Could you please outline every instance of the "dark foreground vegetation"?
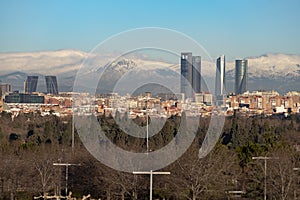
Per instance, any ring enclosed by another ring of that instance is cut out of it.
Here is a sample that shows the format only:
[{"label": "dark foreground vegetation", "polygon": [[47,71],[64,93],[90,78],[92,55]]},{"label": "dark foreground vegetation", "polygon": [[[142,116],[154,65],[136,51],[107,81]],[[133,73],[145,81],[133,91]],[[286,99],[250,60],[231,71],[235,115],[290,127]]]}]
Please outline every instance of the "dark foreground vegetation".
[{"label": "dark foreground vegetation", "polygon": [[[300,198],[300,172],[292,169],[300,166],[300,154],[299,150],[300,138],[300,115],[292,115],[286,118],[282,116],[264,117],[244,117],[236,114],[232,117],[227,117],[222,136],[213,151],[203,159],[198,159],[198,152],[205,134],[208,128],[209,118],[201,118],[197,135],[193,143],[182,157],[161,171],[171,171],[171,175],[154,176],[153,195],[157,199],[235,199],[229,191],[244,191],[239,199],[263,199],[264,191],[264,160],[252,160],[252,156],[268,156],[276,159],[268,160],[266,178],[268,199],[289,199]],[[60,118],[52,115],[44,117],[32,114],[22,114],[12,120],[10,114],[1,113],[0,118],[0,199],[32,199],[45,193],[65,195],[65,167],[52,166],[54,162],[73,163],[78,163],[82,165],[69,167],[68,188],[74,197],[90,194],[93,198],[110,199],[148,199],[149,193],[149,176],[135,175],[128,173],[119,172],[105,166],[91,156],[85,148],[75,133],[75,147],[73,151],[71,147],[72,117]],[[97,118],[99,122],[107,131],[107,136],[117,145],[124,149],[143,153],[146,144],[144,139],[135,139],[122,132],[112,117],[102,117]],[[150,138],[150,148],[154,150],[165,146],[176,134],[181,117],[174,116],[168,120],[161,131],[156,135]],[[145,126],[145,119],[139,118],[133,122]]]}]

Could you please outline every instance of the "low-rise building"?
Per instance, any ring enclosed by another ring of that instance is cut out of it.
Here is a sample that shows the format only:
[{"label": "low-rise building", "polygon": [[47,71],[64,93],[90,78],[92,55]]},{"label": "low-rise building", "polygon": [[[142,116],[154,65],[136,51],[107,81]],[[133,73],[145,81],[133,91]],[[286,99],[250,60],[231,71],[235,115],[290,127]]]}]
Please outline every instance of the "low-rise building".
[{"label": "low-rise building", "polygon": [[44,104],[44,96],[36,94],[28,94],[16,92],[8,94],[4,98],[4,102],[7,103],[25,103],[40,104]]}]

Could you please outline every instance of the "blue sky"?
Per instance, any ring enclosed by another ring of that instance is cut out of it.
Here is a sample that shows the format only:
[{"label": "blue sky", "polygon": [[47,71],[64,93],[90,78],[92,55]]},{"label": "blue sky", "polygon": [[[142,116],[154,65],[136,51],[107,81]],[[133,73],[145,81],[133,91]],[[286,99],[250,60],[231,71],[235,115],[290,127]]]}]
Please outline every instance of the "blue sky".
[{"label": "blue sky", "polygon": [[129,29],[141,27],[161,27],[173,29],[184,33],[195,39],[214,57],[224,53],[230,59],[251,56],[256,56],[267,53],[279,53],[300,54],[300,0],[210,0],[205,1],[153,0],[92,1],[51,0],[47,1],[31,0],[18,1],[12,0],[0,0],[0,52],[44,51],[62,49],[74,49],[89,51],[100,42],[113,35]]}]

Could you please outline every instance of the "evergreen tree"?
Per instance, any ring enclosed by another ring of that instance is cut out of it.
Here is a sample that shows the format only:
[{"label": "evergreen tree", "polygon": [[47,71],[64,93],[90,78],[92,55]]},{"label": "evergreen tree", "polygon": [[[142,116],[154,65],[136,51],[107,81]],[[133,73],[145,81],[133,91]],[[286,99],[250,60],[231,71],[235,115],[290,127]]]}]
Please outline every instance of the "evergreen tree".
[{"label": "evergreen tree", "polygon": [[230,133],[232,138],[232,144],[233,148],[235,148],[240,145],[239,135],[238,130],[239,132],[239,127],[238,122],[236,110],[234,110],[234,113],[232,121],[232,125]]},{"label": "evergreen tree", "polygon": [[251,124],[251,126],[249,132],[249,141],[256,143],[259,141],[259,125],[257,119],[258,118],[253,118]]}]

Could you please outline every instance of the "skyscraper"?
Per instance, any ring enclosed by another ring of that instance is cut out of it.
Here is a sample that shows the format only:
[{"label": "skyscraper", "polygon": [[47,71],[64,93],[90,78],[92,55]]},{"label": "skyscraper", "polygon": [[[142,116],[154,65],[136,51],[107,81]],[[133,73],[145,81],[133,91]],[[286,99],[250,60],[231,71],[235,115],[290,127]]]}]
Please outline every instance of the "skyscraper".
[{"label": "skyscraper", "polygon": [[35,92],[36,92],[38,80],[38,76],[27,76],[27,78],[24,84],[25,84],[24,87],[25,91],[24,92],[28,94]]},{"label": "skyscraper", "polygon": [[184,93],[187,98],[188,96],[188,98],[192,96],[192,92],[191,87],[188,86],[193,84],[193,76],[192,71],[193,73],[192,58],[192,53],[188,52],[189,53],[181,53],[181,93]]},{"label": "skyscraper", "polygon": [[215,95],[217,96],[221,95],[225,95],[226,84],[225,73],[226,66],[225,65],[225,55],[223,55],[218,58],[217,57],[216,66],[216,73],[215,90]]},{"label": "skyscraper", "polygon": [[54,94],[58,94],[58,89],[57,80],[56,76],[45,76],[47,91],[47,93]]},{"label": "skyscraper", "polygon": [[247,91],[248,68],[248,61],[244,59],[242,60],[236,60],[235,63],[235,94],[242,94]]},{"label": "skyscraper", "polygon": [[201,56],[192,56],[192,62],[193,68],[192,72],[193,76],[192,81],[192,86],[194,90],[195,93],[200,93],[201,91]]},{"label": "skyscraper", "polygon": [[1,97],[1,92],[3,94],[11,92],[11,85],[6,83],[1,83],[0,81],[0,99]]},{"label": "skyscraper", "polygon": [[188,52],[189,53],[182,53],[181,56],[181,93],[184,93],[187,98],[189,98],[193,97],[194,93],[200,93],[201,91],[201,57],[199,56],[192,56],[192,53]]}]

